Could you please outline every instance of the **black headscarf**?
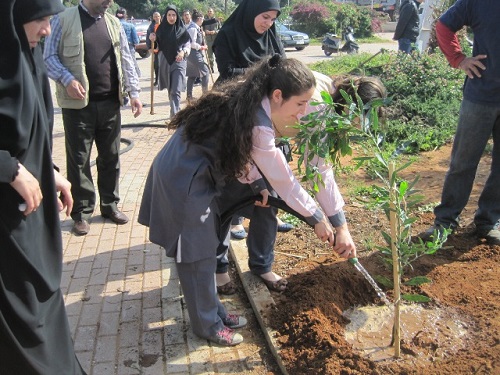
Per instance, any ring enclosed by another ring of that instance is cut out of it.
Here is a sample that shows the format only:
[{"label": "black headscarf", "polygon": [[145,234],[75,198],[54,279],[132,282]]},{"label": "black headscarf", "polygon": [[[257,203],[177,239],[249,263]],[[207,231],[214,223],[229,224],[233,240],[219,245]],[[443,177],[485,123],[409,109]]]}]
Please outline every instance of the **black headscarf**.
[{"label": "black headscarf", "polygon": [[280,15],[280,9],[279,0],[243,0],[222,26],[214,42],[214,49],[217,45],[217,39],[222,38],[227,38],[227,44],[231,50],[231,54],[239,59],[243,59],[241,67],[245,68],[256,62],[261,60],[264,56],[272,55],[276,53],[284,56],[284,51],[276,31],[276,27],[274,23],[271,28],[262,34],[257,33],[254,26],[254,20],[257,15],[272,10],[276,10]]},{"label": "black headscarf", "polygon": [[[183,22],[180,17],[176,7],[174,5],[170,5],[166,8],[163,19],[158,28],[156,33],[159,47],[159,50],[165,55],[166,59],[169,64],[173,63],[179,51],[181,46],[190,40],[190,36],[185,27]],[[177,16],[175,24],[171,25],[167,20],[167,14],[169,10],[174,10]]]},{"label": "black headscarf", "polygon": [[53,0],[16,0],[14,7],[14,18],[17,24],[21,24],[22,25],[28,22],[36,20],[45,17],[57,14],[65,10],[65,8],[61,1]]},{"label": "black headscarf", "polygon": [[[59,0],[2,0],[0,11],[0,50],[5,51],[0,59],[0,163],[1,169],[0,182],[8,178],[9,158],[11,167],[17,169],[16,158],[22,160],[30,139],[26,135],[26,125],[32,123],[34,114],[29,109],[38,107],[34,102],[34,98],[39,93],[45,109],[41,115],[46,117],[48,126],[52,126],[52,103],[49,86],[44,63],[39,46],[31,50],[22,24],[57,13],[66,9]],[[31,78],[36,81],[34,87],[30,82]]]}]

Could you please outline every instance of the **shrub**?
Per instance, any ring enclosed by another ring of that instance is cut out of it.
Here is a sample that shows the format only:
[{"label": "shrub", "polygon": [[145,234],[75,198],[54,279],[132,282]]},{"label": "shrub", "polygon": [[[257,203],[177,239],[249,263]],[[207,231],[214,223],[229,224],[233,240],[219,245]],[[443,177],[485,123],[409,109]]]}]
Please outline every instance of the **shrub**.
[{"label": "shrub", "polygon": [[302,3],[295,6],[293,8],[290,12],[290,16],[296,23],[300,24],[302,30],[312,36],[322,35],[328,28],[327,21],[330,17],[330,12],[328,8],[321,4],[312,2],[314,3]]},{"label": "shrub", "polygon": [[463,76],[461,71],[450,68],[447,61],[441,53],[433,54],[397,54],[393,62],[385,67],[381,77],[389,93],[393,98],[393,105],[388,109],[387,128],[387,141],[393,143],[407,141],[413,144],[411,151],[424,151],[436,148],[448,141],[453,135],[455,131],[462,94]]},{"label": "shrub", "polygon": [[[294,6],[289,14],[296,24],[301,24],[301,30],[315,37],[321,36],[328,32],[340,35],[346,26],[352,26],[356,37],[368,37],[372,35],[372,20],[377,18],[376,13],[365,7],[359,7],[352,4],[330,4],[326,5],[316,2],[303,2]],[[374,25],[377,26],[376,20]]]},{"label": "shrub", "polygon": [[333,6],[335,19],[338,27],[337,32],[340,35],[345,26],[349,26],[353,27],[355,36],[358,37],[368,37],[372,35],[372,14],[371,10],[365,7],[360,7],[353,4],[337,4]]},{"label": "shrub", "polygon": [[331,76],[353,73],[379,76],[387,88],[388,95],[392,97],[392,103],[386,110],[386,142],[393,144],[393,149],[405,143],[407,152],[413,153],[435,149],[449,141],[455,133],[462,93],[462,88],[464,76],[461,71],[451,68],[441,52],[433,54],[415,54],[411,55],[390,53],[380,54],[372,58],[370,54],[349,55],[314,64],[310,68]]}]

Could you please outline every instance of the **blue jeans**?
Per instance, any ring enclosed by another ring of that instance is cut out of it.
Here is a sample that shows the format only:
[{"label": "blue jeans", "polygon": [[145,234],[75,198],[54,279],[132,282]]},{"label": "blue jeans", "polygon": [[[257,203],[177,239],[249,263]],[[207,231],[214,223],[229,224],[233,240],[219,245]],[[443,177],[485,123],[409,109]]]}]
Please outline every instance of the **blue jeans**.
[{"label": "blue jeans", "polygon": [[411,39],[406,38],[402,38],[398,40],[398,45],[399,51],[406,52],[404,53],[410,54],[411,52],[414,48],[413,44],[415,43],[410,40]]},{"label": "blue jeans", "polygon": [[475,214],[474,220],[476,227],[481,230],[488,230],[495,227],[500,217],[500,103],[495,106],[490,106],[474,103],[464,99],[461,106],[458,125],[453,145],[450,164],[445,180],[440,204],[435,209],[435,224],[453,228],[457,227],[459,223],[459,216],[468,201],[470,196],[478,165],[490,136],[492,136],[494,144],[493,149],[491,170],[478,202],[478,209]]},{"label": "blue jeans", "polygon": [[[235,216],[243,216],[250,219],[248,235],[246,240],[249,256],[249,266],[250,270],[253,274],[260,275],[271,271],[274,260],[274,248],[277,232],[277,218],[276,220],[277,209],[273,207],[259,207],[252,204],[237,212]],[[231,206],[249,196],[254,196],[250,185],[241,183],[234,179],[224,187],[222,194],[218,199],[221,213],[226,211]],[[224,240],[219,246],[217,250],[217,268],[216,273],[223,273],[227,272],[228,268],[229,228],[229,223],[226,228],[221,228],[221,234],[227,233]],[[276,195],[271,189],[271,194]]]}]

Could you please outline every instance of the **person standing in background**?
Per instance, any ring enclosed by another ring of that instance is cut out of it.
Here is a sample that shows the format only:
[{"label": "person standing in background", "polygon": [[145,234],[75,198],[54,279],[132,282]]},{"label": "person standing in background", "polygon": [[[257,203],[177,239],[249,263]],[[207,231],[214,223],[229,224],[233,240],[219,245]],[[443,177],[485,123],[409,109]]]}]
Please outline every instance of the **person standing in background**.
[{"label": "person standing in background", "polygon": [[[466,74],[462,100],[457,129],[454,139],[449,168],[445,178],[440,204],[434,208],[435,219],[433,226],[418,236],[425,240],[442,233],[446,229],[453,231],[459,226],[459,216],[469,200],[479,162],[491,136],[493,140],[491,172],[478,199],[478,208],[474,216],[477,238],[486,240],[489,244],[500,245],[500,58],[500,27],[498,27],[498,16],[500,12],[500,2],[493,0],[459,0],[439,18],[436,27],[436,33],[439,46],[452,67],[463,70]],[[456,33],[465,26],[470,27],[474,35],[472,56],[468,57],[463,53]]]},{"label": "person standing in background", "polygon": [[202,24],[202,28],[205,34],[205,39],[207,46],[208,63],[212,72],[214,72],[214,61],[213,44],[221,25],[220,21],[215,18],[215,14],[213,8],[209,8],[206,16]]},{"label": "person standing in background", "polygon": [[279,0],[263,0],[259,1],[249,0],[243,0],[225,22],[217,34],[213,46],[216,61],[220,75],[216,83],[217,84],[244,73],[246,69],[263,58],[275,54],[285,56],[284,49],[278,36],[274,22],[280,13]]},{"label": "person standing in background", "polygon": [[135,25],[127,21],[127,12],[125,8],[119,8],[116,12],[115,16],[119,19],[127,37],[129,49],[131,55],[134,59],[137,76],[140,77],[141,73],[136,59],[135,52],[135,46],[140,42]]},{"label": "person standing in background", "polygon": [[46,40],[44,54],[49,76],[56,82],[56,95],[62,111],[65,134],[66,156],[68,179],[72,185],[72,192],[75,202],[71,215],[74,221],[73,232],[78,235],[86,235],[90,229],[89,221],[94,211],[96,200],[95,190],[90,165],[90,157],[92,146],[95,140],[98,154],[96,161],[101,215],[120,225],[128,222],[128,217],[118,209],[119,193],[121,117],[120,110],[125,95],[130,95],[131,110],[136,118],[142,111],[142,104],[139,98],[140,86],[124,30],[117,18],[109,14],[107,10],[112,1],[92,0],[83,0],[78,6],[69,8],[52,18],[51,25],[53,32]]},{"label": "person standing in background", "polygon": [[188,102],[192,102],[194,98],[192,97],[194,83],[196,78],[201,78],[202,93],[204,94],[208,91],[209,77],[210,72],[209,72],[208,67],[205,62],[203,53],[207,50],[207,46],[205,45],[201,28],[203,21],[203,14],[195,10],[192,15],[192,22],[188,25],[187,30],[191,39],[191,51],[187,59],[187,67],[186,71],[187,79],[187,98]]},{"label": "person standing in background", "polygon": [[399,51],[409,54],[413,50],[415,49],[415,45],[420,29],[419,25],[420,21],[418,11],[420,4],[424,2],[424,0],[404,0],[400,8],[399,19],[395,31],[393,39],[394,40],[398,41],[398,45]]},{"label": "person standing in background", "polygon": [[164,18],[158,28],[156,33],[150,35],[150,40],[158,43],[159,53],[159,72],[158,89],[162,90],[166,88],[168,91],[170,107],[170,119],[180,110],[181,92],[185,90],[186,84],[186,69],[187,65],[186,60],[190,52],[191,39],[179,15],[175,6],[169,5],[166,9]]},{"label": "person standing in background", "polygon": [[191,14],[189,10],[184,10],[182,14],[182,20],[185,26],[187,26],[191,23],[192,19]]},{"label": "person standing in background", "polygon": [[[277,54],[285,58],[285,53],[277,32],[274,22],[280,13],[279,0],[263,0],[259,1],[243,0],[222,26],[218,33],[213,45],[216,61],[220,75],[215,84],[216,88],[223,82],[243,74],[250,67],[265,57]],[[267,238],[275,238],[277,230],[277,209],[273,207],[254,207],[252,211],[247,242],[248,251],[251,259],[260,259],[259,263],[266,263],[266,267],[254,267],[253,271],[264,280],[278,284],[282,278],[268,269],[267,260],[273,252],[274,246],[274,240],[269,242]],[[219,294],[232,294],[236,292],[236,286],[231,280],[228,273],[228,256],[229,238],[220,245],[218,252],[218,265],[216,275],[217,287]],[[246,233],[242,224],[244,217],[236,216],[232,220],[231,235],[242,233],[241,238],[246,238]],[[238,188],[246,188],[239,181],[235,180],[227,187],[236,192]]]},{"label": "person standing in background", "polygon": [[150,39],[150,35],[153,33],[156,33],[157,29],[161,22],[161,16],[159,12],[154,12],[152,18],[153,20],[149,26],[147,32],[146,40],[146,44],[149,50],[153,49],[153,54],[152,58],[154,58],[154,86],[157,86],[158,82],[158,49],[155,42],[154,44]]},{"label": "person standing in background", "polygon": [[1,0],[0,5],[0,49],[5,52],[0,59],[0,208],[0,286],[0,374],[77,375],[85,374],[75,354],[61,288],[63,250],[59,212],[65,210],[69,216],[73,203],[70,184],[55,168],[52,159],[52,145],[53,109],[50,88],[39,41],[51,33],[50,17],[65,10],[60,0]]}]

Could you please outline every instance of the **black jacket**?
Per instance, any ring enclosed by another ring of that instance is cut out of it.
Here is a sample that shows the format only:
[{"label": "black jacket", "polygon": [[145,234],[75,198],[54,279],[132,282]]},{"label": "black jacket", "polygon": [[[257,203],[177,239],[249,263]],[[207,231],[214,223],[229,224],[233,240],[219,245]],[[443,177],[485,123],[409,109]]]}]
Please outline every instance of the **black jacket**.
[{"label": "black jacket", "polygon": [[419,2],[415,0],[409,0],[404,2],[401,6],[399,19],[396,27],[394,36],[393,40],[398,40],[404,38],[406,38],[413,42],[415,42],[419,34],[419,16],[418,12]]}]

